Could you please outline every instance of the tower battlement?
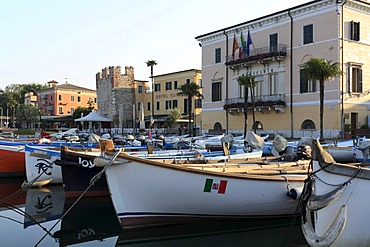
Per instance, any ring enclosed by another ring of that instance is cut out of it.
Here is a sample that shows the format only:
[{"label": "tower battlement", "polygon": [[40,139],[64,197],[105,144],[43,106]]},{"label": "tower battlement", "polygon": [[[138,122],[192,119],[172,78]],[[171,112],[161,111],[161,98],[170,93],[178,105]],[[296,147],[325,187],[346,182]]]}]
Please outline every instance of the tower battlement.
[{"label": "tower battlement", "polygon": [[96,76],[96,86],[97,90],[99,88],[99,84],[104,83],[110,82],[112,87],[113,88],[130,87],[134,81],[134,68],[131,66],[126,66],[125,69],[125,74],[121,74],[121,66],[110,66],[102,69],[102,71],[97,73]]}]

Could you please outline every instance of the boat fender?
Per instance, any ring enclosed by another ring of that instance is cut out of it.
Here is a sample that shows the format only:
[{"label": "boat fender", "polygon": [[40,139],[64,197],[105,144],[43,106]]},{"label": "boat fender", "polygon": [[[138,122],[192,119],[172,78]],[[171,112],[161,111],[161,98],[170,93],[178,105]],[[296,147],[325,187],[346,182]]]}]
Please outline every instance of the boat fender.
[{"label": "boat fender", "polygon": [[96,167],[103,167],[109,163],[109,161],[110,160],[106,159],[100,157],[96,157],[98,158],[95,158],[93,162]]},{"label": "boat fender", "polygon": [[300,198],[301,194],[301,191],[303,191],[296,188],[294,188],[290,189],[287,193],[287,196],[294,200],[296,200]]},{"label": "boat fender", "polygon": [[[97,167],[103,167],[109,164],[110,162],[110,160],[105,158],[100,157],[96,157],[93,162],[93,164]],[[113,161],[112,164],[116,165],[120,164],[124,164],[128,162],[123,162]]]}]

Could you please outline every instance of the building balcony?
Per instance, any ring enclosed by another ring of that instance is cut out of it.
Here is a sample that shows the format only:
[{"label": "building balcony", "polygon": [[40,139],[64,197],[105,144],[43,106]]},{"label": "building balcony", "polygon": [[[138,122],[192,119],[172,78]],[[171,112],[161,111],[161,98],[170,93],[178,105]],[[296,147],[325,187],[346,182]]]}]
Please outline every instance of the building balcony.
[{"label": "building balcony", "polygon": [[225,65],[229,67],[231,67],[239,65],[250,65],[254,63],[266,63],[272,61],[280,61],[284,60],[287,54],[286,50],[288,46],[283,44],[279,44],[275,46],[270,46],[259,48],[251,49],[250,51],[250,55],[248,56],[247,57],[244,53],[241,58],[237,52],[236,52],[235,56],[230,55],[226,57],[226,61]]},{"label": "building balcony", "polygon": [[[267,112],[265,111],[273,110],[281,112],[285,112],[286,103],[285,102],[285,96],[284,94],[280,94],[278,95],[269,95],[255,96],[254,99],[254,110],[256,111],[260,111],[263,113]],[[223,108],[227,111],[231,113],[239,112],[243,112],[244,110],[244,98],[240,97],[238,98],[232,98],[226,99]],[[247,106],[248,109],[252,109],[252,106],[251,97],[248,97]]]}]

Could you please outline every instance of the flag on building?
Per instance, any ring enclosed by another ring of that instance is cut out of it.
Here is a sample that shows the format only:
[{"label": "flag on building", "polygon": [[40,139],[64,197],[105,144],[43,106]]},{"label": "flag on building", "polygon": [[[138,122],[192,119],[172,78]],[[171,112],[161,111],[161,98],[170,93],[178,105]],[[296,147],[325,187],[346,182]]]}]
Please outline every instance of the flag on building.
[{"label": "flag on building", "polygon": [[225,194],[226,189],[227,185],[227,180],[221,180],[217,181],[213,179],[209,179],[207,178],[205,182],[204,188],[204,192],[210,192],[208,193],[215,192],[216,192],[220,194]]},{"label": "flag on building", "polygon": [[243,55],[246,49],[246,43],[244,39],[243,33],[241,32],[240,40],[239,53],[239,57],[240,59],[245,56],[243,56]]},{"label": "flag on building", "polygon": [[154,119],[152,115],[150,117],[150,127],[152,127],[154,123],[155,120]]},{"label": "flag on building", "polygon": [[236,37],[234,32],[233,46],[232,51],[232,57],[234,61],[235,55],[235,51],[238,50],[239,46],[238,47],[238,42],[236,41]]},{"label": "flag on building", "polygon": [[251,45],[253,44],[250,33],[250,30],[248,30],[248,34],[246,48],[246,56],[249,56],[250,54],[250,45]]}]

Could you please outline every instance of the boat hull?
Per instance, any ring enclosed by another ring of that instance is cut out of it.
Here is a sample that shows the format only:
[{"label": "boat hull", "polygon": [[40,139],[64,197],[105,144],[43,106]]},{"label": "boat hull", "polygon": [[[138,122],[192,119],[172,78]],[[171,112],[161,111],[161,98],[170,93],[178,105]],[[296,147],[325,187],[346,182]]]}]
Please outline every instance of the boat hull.
[{"label": "boat hull", "polygon": [[[315,231],[318,236],[324,235],[331,227],[332,223],[339,213],[342,206],[345,205],[347,212],[345,216],[346,218],[345,225],[341,232],[337,232],[338,236],[332,246],[367,246],[370,242],[370,236],[368,232],[370,225],[370,212],[365,205],[369,205],[370,201],[368,196],[368,192],[370,184],[370,180],[358,178],[351,178],[351,173],[347,176],[330,173],[322,170],[317,161],[314,161],[314,171],[318,171],[316,176],[320,179],[315,179],[314,185],[315,191],[315,195],[323,195],[329,193],[338,186],[332,186],[345,183],[347,184],[342,193],[338,198],[327,206],[314,212],[315,217],[314,218]],[[356,167],[353,167],[352,174],[355,175],[357,171]],[[352,182],[348,183],[349,179]]]},{"label": "boat hull", "polygon": [[25,172],[25,161],[24,146],[12,146],[0,145],[0,178],[9,177],[24,177],[26,173]]},{"label": "boat hull", "polygon": [[26,145],[25,150],[25,157],[26,175],[27,181],[30,185],[49,184],[61,184],[63,183],[61,167],[54,164],[54,161],[60,159],[60,150],[52,150],[45,148],[33,146]]},{"label": "boat hull", "polygon": [[240,176],[224,175],[214,172],[208,172],[187,168],[180,168],[175,165],[167,165],[156,162],[140,162],[138,157],[126,161],[120,156],[116,161],[121,164],[108,166],[106,173],[109,188],[114,205],[122,226],[127,227],[167,224],[202,220],[206,219],[247,218],[259,218],[282,217],[295,214],[297,202],[287,196],[287,186],[302,188],[305,176],[296,175],[292,178],[288,175],[274,176]]},{"label": "boat hull", "polygon": [[82,195],[87,196],[104,196],[109,195],[106,179],[103,173],[97,180],[91,180],[99,173],[102,171],[103,167],[96,167],[94,164],[94,159],[99,153],[95,153],[95,157],[92,152],[88,155],[77,153],[69,153],[62,150],[61,155],[61,160],[57,164],[61,166],[64,188],[66,197],[78,197]]}]

